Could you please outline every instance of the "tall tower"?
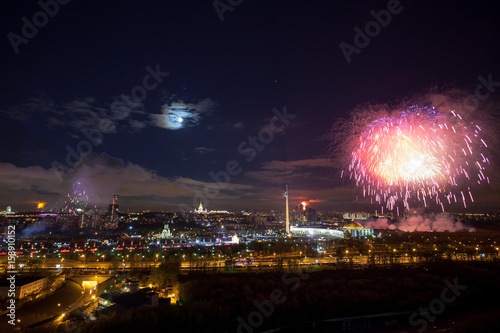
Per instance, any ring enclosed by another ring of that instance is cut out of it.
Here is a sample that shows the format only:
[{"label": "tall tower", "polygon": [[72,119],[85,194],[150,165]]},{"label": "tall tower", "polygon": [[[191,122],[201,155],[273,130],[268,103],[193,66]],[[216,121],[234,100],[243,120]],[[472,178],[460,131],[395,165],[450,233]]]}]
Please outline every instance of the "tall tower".
[{"label": "tall tower", "polygon": [[118,202],[119,194],[114,193],[113,195],[113,199],[112,204],[109,205],[108,212],[110,216],[110,222],[113,223],[117,222],[118,218],[118,214],[119,206]]},{"label": "tall tower", "polygon": [[119,194],[114,193],[113,196],[113,205],[117,205],[118,203]]},{"label": "tall tower", "polygon": [[286,190],[283,194],[286,200],[286,236],[289,236],[290,234],[289,216],[289,212],[288,197],[288,185],[286,185]]}]

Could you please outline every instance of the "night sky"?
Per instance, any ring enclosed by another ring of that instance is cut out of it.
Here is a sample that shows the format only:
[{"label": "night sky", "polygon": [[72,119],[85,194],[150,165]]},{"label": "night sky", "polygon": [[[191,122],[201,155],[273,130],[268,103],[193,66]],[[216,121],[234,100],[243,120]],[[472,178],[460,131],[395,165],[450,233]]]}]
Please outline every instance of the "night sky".
[{"label": "night sky", "polygon": [[[0,13],[1,42],[0,133],[0,211],[10,204],[14,210],[34,209],[37,202],[46,202],[48,208],[60,209],[75,186],[89,197],[89,203],[103,207],[111,201],[113,192],[120,193],[120,210],[195,208],[202,199],[206,208],[234,210],[285,209],[282,193],[288,183],[292,207],[304,199],[317,209],[374,211],[376,207],[357,202],[355,185],[339,178],[340,171],[331,155],[327,133],[337,119],[347,118],[358,105],[368,102],[381,103],[441,89],[455,88],[474,95],[480,77],[492,76],[491,95],[478,106],[490,117],[497,117],[500,94],[500,12],[496,1],[311,1],[218,1],[218,13],[212,1],[130,1],[110,2],[73,0],[56,7],[48,0],[50,15],[39,14],[43,9],[37,1],[12,1]],[[479,188],[470,211],[497,210],[500,197],[497,156],[492,148],[491,184]],[[364,31],[367,23],[375,20],[373,14],[389,8],[393,13],[380,30],[373,32],[370,41],[346,57],[339,45],[343,42],[355,47],[355,26]],[[220,189],[213,179],[218,177],[226,183]],[[257,137],[258,143],[253,148],[250,137]],[[34,20],[41,27],[30,28]]]}]

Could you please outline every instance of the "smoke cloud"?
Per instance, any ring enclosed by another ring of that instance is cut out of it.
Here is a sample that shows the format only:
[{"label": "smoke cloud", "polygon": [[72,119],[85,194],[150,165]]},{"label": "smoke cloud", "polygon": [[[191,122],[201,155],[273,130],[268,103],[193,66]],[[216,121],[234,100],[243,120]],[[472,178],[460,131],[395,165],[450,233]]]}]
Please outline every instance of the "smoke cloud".
[{"label": "smoke cloud", "polygon": [[365,227],[377,229],[399,230],[408,232],[423,231],[431,232],[434,231],[445,231],[454,232],[462,230],[475,231],[475,229],[466,227],[463,223],[443,216],[439,216],[434,219],[425,218],[422,216],[412,216],[408,218],[400,221],[391,222],[387,219],[380,219],[368,222],[364,224]]},{"label": "smoke cloud", "polygon": [[30,237],[35,234],[39,234],[43,232],[49,227],[51,223],[49,221],[45,220],[39,220],[28,227],[22,230],[21,233],[23,237]]}]

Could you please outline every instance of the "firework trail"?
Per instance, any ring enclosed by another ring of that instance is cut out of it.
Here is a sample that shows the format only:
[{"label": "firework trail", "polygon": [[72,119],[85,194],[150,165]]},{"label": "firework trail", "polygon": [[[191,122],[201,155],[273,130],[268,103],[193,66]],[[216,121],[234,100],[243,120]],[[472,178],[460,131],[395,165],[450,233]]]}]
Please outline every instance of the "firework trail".
[{"label": "firework trail", "polygon": [[370,108],[355,113],[350,120],[338,122],[334,127],[336,151],[343,167],[341,177],[347,177],[363,190],[363,195],[373,203],[377,203],[389,210],[397,210],[398,214],[401,206],[410,210],[410,204],[428,207],[435,204],[444,211],[446,205],[452,205],[460,201],[466,208],[468,201],[474,202],[470,187],[474,183],[490,182],[485,170],[489,163],[486,152],[487,144],[482,137],[482,128],[474,119],[451,108],[437,110],[431,106],[414,105],[404,109],[398,108],[388,111],[386,107]]}]

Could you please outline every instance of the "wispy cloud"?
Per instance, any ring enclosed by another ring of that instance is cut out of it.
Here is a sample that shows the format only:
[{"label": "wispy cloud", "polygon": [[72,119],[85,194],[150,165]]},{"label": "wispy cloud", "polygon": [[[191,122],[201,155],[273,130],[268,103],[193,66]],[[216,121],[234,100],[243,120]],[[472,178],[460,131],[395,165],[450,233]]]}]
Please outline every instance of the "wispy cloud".
[{"label": "wispy cloud", "polygon": [[[214,182],[207,182],[185,177],[178,177],[170,178],[159,175],[153,170],[149,170],[137,164],[131,163],[126,163],[121,159],[112,157],[104,153],[97,153],[83,154],[75,166],[62,176],[62,181],[59,182],[54,169],[46,169],[38,166],[18,167],[10,163],[0,163],[0,203],[6,206],[21,202],[22,206],[14,209],[34,209],[36,202],[41,201],[48,202],[50,208],[61,208],[66,205],[68,195],[72,195],[77,183],[80,191],[85,191],[88,201],[88,205],[105,207],[114,193],[120,193],[122,202],[127,202],[129,197],[137,205],[129,209],[174,209],[179,202],[184,202],[191,206],[195,191],[203,191],[208,188],[213,188],[218,185]],[[217,197],[218,200],[236,197],[242,192],[252,190],[254,186],[235,183],[228,183]]]},{"label": "wispy cloud", "polygon": [[236,123],[233,125],[233,128],[238,129],[243,129],[244,125],[244,123],[245,122],[241,121]]},{"label": "wispy cloud", "polygon": [[204,154],[209,153],[215,151],[215,149],[206,147],[198,147],[194,148],[196,152],[198,152],[200,154]]},{"label": "wispy cloud", "polygon": [[264,169],[273,170],[295,170],[301,168],[327,167],[331,168],[333,165],[330,159],[326,158],[313,158],[311,159],[307,159],[291,161],[281,161],[273,160],[275,161],[266,162],[263,167]]},{"label": "wispy cloud", "polygon": [[158,127],[173,130],[198,125],[205,116],[214,109],[216,103],[208,98],[198,102],[185,102],[179,98],[164,104],[159,113],[147,112],[143,103],[127,95],[120,95],[113,98],[111,103],[102,103],[91,97],[76,99],[68,102],[56,103],[51,98],[43,97],[33,98],[28,102],[0,110],[2,115],[27,123],[40,124],[50,129],[58,130],[64,128],[71,134],[94,128],[101,128],[103,122],[107,122],[106,133],[127,132],[138,132],[149,126]]},{"label": "wispy cloud", "polygon": [[281,161],[275,160],[264,163],[261,170],[247,172],[246,175],[250,177],[264,182],[275,183],[285,183],[295,179],[302,179],[314,177],[318,177],[320,175],[313,171],[318,168],[332,168],[333,166],[331,161],[327,158],[312,158],[314,159],[309,159],[290,161]]},{"label": "wispy cloud", "polygon": [[[131,210],[142,209],[179,209],[180,206],[196,208],[201,199],[209,209],[226,209],[230,210],[247,209],[284,209],[283,192],[285,183],[275,182],[261,186],[253,181],[249,184],[231,181],[213,194],[219,185],[213,181],[206,181],[185,177],[166,177],[135,163],[127,163],[120,159],[104,154],[90,153],[82,156],[75,166],[62,176],[62,181],[58,180],[54,170],[35,166],[23,168],[9,163],[0,163],[0,206],[12,205],[14,210],[27,209],[34,209],[39,201],[47,202],[49,208],[59,209],[67,205],[68,194],[72,195],[77,182],[80,191],[86,191],[89,206],[97,206],[103,208],[110,202],[113,193],[119,193],[121,208]],[[308,201],[313,208],[347,210],[357,207],[363,203],[356,201],[354,189],[324,186],[323,188],[313,187],[296,182],[289,188],[291,205],[296,205],[303,201]],[[315,165],[325,165],[320,161],[292,161],[292,165]]]}]

